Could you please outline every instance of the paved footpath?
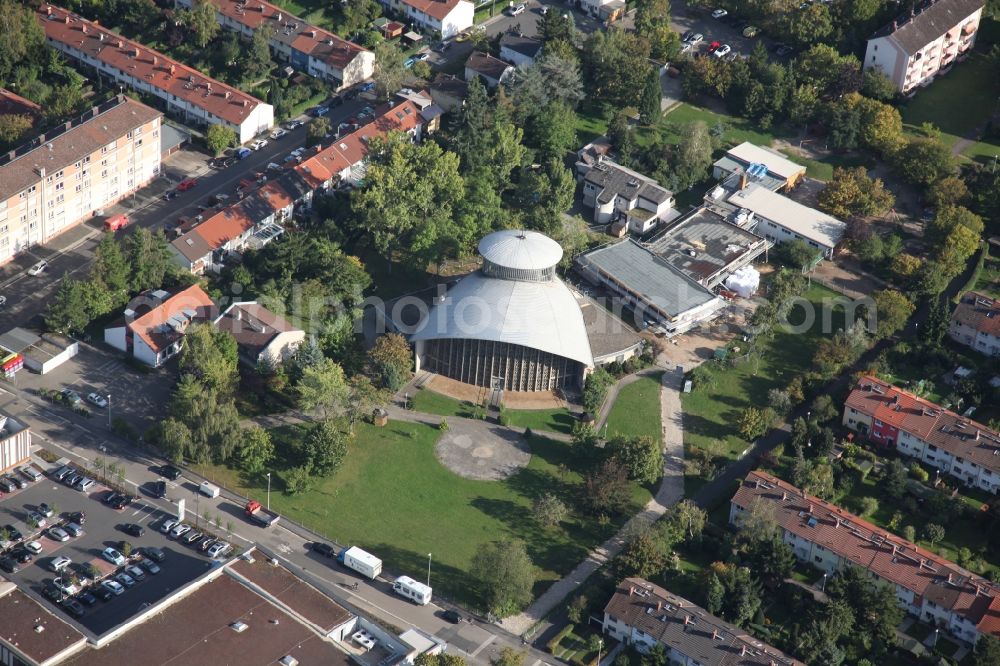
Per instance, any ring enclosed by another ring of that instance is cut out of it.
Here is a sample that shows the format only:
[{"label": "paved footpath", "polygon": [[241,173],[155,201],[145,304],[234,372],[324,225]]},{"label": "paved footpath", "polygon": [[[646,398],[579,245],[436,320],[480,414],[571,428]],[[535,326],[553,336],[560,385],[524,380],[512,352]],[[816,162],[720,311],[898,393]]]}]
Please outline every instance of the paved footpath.
[{"label": "paved footpath", "polygon": [[[568,575],[552,584],[533,604],[523,612],[500,621],[499,626],[513,634],[523,636],[584,583],[599,567],[617,555],[632,538],[665,514],[668,508],[684,497],[682,414],[679,391],[683,373],[677,368],[664,371],[662,376],[661,403],[662,439],[664,443],[664,473],[657,493],[638,514],[629,520],[615,535],[595,549]],[[622,379],[610,393],[598,423],[602,423],[621,387],[636,381],[639,377],[660,370],[650,370]],[[537,626],[533,634],[545,630]]]}]

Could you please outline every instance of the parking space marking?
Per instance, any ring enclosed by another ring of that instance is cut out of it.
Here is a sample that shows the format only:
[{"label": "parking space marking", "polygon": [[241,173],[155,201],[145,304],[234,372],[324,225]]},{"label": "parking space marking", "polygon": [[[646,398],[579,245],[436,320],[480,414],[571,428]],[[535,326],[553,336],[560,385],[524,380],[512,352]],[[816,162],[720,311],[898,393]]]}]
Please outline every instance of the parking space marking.
[{"label": "parking space marking", "polygon": [[488,646],[495,641],[497,637],[495,634],[491,634],[489,638],[480,645],[475,651],[470,654],[474,658]]}]

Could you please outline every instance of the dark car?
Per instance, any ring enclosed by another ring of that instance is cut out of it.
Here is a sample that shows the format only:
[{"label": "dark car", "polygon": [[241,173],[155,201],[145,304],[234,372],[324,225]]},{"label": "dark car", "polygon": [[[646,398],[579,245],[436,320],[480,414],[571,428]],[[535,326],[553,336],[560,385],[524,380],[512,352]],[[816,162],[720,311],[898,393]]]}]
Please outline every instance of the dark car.
[{"label": "dark car", "polygon": [[127,523],[122,526],[122,530],[128,534],[135,537],[141,537],[145,534],[145,529],[141,525],[133,523]]},{"label": "dark car", "polygon": [[68,520],[82,526],[86,523],[86,516],[85,512],[81,511],[77,511],[66,514]]},{"label": "dark car", "polygon": [[30,551],[23,547],[19,547],[11,552],[11,556],[19,563],[24,564],[30,563],[33,559],[33,555]]},{"label": "dark car", "polygon": [[109,601],[114,598],[115,594],[111,591],[105,587],[101,585],[97,585],[92,588],[93,594],[100,600],[105,602]]},{"label": "dark car", "polygon": [[160,480],[158,481],[151,482],[143,487],[145,491],[152,496],[158,498],[165,498],[166,496],[167,486],[165,481]]},{"label": "dark car", "polygon": [[14,484],[18,489],[25,489],[27,486],[27,482],[22,478],[13,474],[9,474],[4,477]]},{"label": "dark car", "polygon": [[16,528],[12,525],[8,524],[3,527],[3,531],[6,531],[8,535],[10,540],[15,541],[19,541],[23,539],[23,534]]},{"label": "dark car", "polygon": [[161,549],[154,547],[146,547],[142,549],[142,553],[147,557],[152,560],[159,563],[164,561],[165,557],[165,553]]},{"label": "dark car", "polygon": [[446,610],[441,614],[442,619],[454,624],[458,624],[462,621],[462,617],[457,611],[453,610]]},{"label": "dark car", "polygon": [[172,465],[165,465],[158,468],[158,473],[165,478],[172,481],[177,480],[182,474],[181,470]]},{"label": "dark car", "polygon": [[337,551],[329,544],[322,542],[313,542],[311,545],[311,550],[319,555],[330,558],[335,558],[337,555]]},{"label": "dark car", "polygon": [[114,491],[108,491],[108,494],[103,498],[103,502],[110,505],[117,500],[120,496],[120,494]]},{"label": "dark car", "polygon": [[121,495],[113,502],[108,505],[112,508],[118,510],[122,510],[126,507],[131,504],[132,500],[130,496],[125,495]]},{"label": "dark car", "polygon": [[98,600],[95,595],[88,591],[83,591],[75,598],[85,606],[92,606],[96,604]]},{"label": "dark car", "polygon": [[53,601],[59,601],[63,596],[61,591],[49,580],[43,588],[41,593],[45,597]]},{"label": "dark car", "polygon": [[79,618],[83,616],[85,610],[82,604],[75,599],[70,598],[63,601],[62,605],[68,614],[75,618]]},{"label": "dark car", "polygon": [[2,569],[8,573],[15,573],[21,569],[18,564],[12,557],[4,557],[0,559],[0,569]]},{"label": "dark car", "polygon": [[176,190],[171,189],[165,192],[163,196],[163,199],[168,201],[174,199],[178,194]]},{"label": "dark car", "polygon": [[45,517],[51,517],[53,514],[53,510],[48,504],[43,502],[38,505],[37,508],[38,513]]}]

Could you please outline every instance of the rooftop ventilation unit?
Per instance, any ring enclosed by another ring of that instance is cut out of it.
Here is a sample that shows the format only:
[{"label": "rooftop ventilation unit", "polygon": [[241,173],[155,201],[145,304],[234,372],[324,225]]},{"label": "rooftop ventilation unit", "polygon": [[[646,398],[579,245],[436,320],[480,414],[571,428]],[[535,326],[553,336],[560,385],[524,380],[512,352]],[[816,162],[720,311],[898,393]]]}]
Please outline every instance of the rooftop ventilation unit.
[{"label": "rooftop ventilation unit", "polygon": [[242,621],[237,621],[230,624],[230,628],[234,630],[237,633],[242,633],[249,628],[247,624]]}]

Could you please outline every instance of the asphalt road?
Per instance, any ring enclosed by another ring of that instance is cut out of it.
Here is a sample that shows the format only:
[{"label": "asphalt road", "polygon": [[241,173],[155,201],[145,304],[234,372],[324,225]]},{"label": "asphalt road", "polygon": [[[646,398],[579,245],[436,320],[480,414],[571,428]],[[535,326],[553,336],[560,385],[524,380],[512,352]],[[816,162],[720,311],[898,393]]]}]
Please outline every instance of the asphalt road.
[{"label": "asphalt road", "polygon": [[[111,208],[106,209],[107,214],[126,213],[130,218],[130,226],[118,233],[124,236],[139,227],[153,229],[162,227],[182,216],[194,216],[212,195],[219,193],[232,195],[240,180],[264,170],[269,162],[281,163],[283,158],[294,149],[304,145],[307,128],[306,124],[279,139],[269,141],[267,146],[226,169],[211,168],[208,172],[197,176],[198,185],[168,201],[162,199],[162,193],[195,174],[176,166],[180,161],[189,166],[195,162],[190,157],[192,151],[184,151],[183,160],[173,155],[165,161],[161,177]],[[103,217],[79,224],[47,244],[33,247],[0,269],[0,294],[6,297],[7,303],[0,312],[0,332],[15,326],[37,324],[58,284],[66,274],[78,279],[85,278],[102,232]],[[333,109],[328,116],[332,127],[355,115],[371,101],[358,98]],[[28,276],[26,270],[41,258],[49,262],[49,268],[41,276]],[[208,165],[209,155],[199,153],[203,170]]]}]

